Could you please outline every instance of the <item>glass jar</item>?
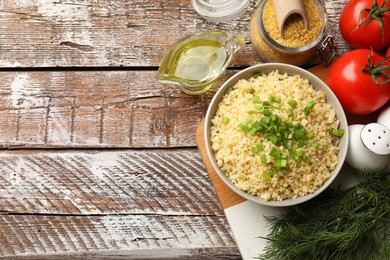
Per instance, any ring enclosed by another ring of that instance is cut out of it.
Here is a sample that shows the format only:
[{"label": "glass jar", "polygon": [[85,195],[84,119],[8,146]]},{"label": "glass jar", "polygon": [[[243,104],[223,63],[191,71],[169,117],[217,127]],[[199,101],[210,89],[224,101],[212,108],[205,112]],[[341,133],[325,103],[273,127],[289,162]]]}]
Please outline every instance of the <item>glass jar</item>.
[{"label": "glass jar", "polygon": [[243,14],[250,4],[250,0],[191,0],[191,4],[196,12],[205,19],[209,21],[218,23],[219,22],[225,22],[234,19]]},{"label": "glass jar", "polygon": [[[320,58],[322,62],[328,64],[335,54],[336,50],[333,44],[333,37],[325,33],[327,22],[326,10],[319,0],[303,0],[308,21],[308,28],[294,32],[297,27],[290,26],[289,33],[284,32],[285,37],[281,38],[279,29],[277,27],[277,20],[275,11],[273,5],[272,0],[263,0],[259,5],[254,12],[251,20],[250,29],[250,35],[252,43],[258,54],[267,62],[277,62],[286,63],[299,66],[306,63],[311,60],[316,56]],[[285,26],[288,26],[288,23],[293,23],[293,20],[288,20]],[[300,19],[297,16],[292,19]],[[288,36],[290,33],[291,37]]]}]

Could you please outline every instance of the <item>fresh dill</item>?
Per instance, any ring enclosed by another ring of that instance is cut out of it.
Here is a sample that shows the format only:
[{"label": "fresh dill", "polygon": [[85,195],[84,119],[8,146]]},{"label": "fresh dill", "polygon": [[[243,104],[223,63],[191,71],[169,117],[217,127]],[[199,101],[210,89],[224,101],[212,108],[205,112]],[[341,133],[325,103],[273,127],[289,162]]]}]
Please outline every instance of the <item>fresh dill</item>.
[{"label": "fresh dill", "polygon": [[260,237],[267,240],[267,245],[258,259],[267,260],[287,260],[324,259],[341,260],[370,259],[377,260],[390,259],[390,173],[384,174],[376,174],[364,172],[358,172],[358,184],[346,190],[340,190],[329,188],[315,198],[305,203],[289,208],[280,216],[265,217],[270,227],[270,233],[265,237]]}]

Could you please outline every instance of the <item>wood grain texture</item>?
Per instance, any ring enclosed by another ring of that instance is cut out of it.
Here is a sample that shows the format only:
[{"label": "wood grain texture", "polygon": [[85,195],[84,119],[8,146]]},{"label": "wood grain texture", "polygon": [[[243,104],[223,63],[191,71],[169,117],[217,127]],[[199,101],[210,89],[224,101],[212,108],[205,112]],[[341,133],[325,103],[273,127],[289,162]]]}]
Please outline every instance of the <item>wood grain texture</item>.
[{"label": "wood grain texture", "polygon": [[173,150],[121,151],[52,151],[27,151],[22,154],[18,151],[0,152],[0,213],[13,214],[87,215],[145,214],[202,215],[223,215],[207,173],[196,149],[171,149]]},{"label": "wood grain texture", "polygon": [[146,258],[164,257],[169,258],[184,258],[190,256],[209,259],[215,259],[226,254],[227,258],[238,259],[239,255],[232,235],[207,174],[196,149],[172,149],[174,150],[86,151],[3,151],[0,155],[0,231],[0,256],[17,256],[48,257],[52,255],[89,257],[95,254],[101,257]]},{"label": "wood grain texture", "polygon": [[195,146],[195,133],[198,125],[205,114],[209,103],[217,88],[236,71],[227,71],[214,85],[210,91],[203,95],[197,96],[190,96],[183,93],[175,86],[159,85],[155,79],[155,72],[151,71],[53,71],[48,72],[0,72],[0,120],[2,124],[0,131],[0,147],[7,148],[62,148],[66,147],[89,148],[99,148],[106,147],[117,148],[140,147],[182,147]]},{"label": "wood grain texture", "polygon": [[170,216],[148,215],[104,216],[87,217],[83,216],[68,216],[0,215],[0,240],[0,257],[8,257],[14,259],[25,257],[39,259],[51,258],[64,259],[149,259],[153,258],[166,259],[214,259],[240,259],[240,255],[230,234],[229,228],[224,217],[212,216]]},{"label": "wood grain texture", "polygon": [[[105,2],[92,0],[60,0],[56,1],[40,0],[1,0],[0,5],[0,29],[2,33],[0,40],[0,67],[46,67],[61,66],[65,67],[76,66],[84,67],[117,66],[158,66],[167,48],[177,40],[191,33],[211,30],[222,31],[232,35],[238,33],[243,35],[248,44],[238,52],[231,66],[235,67],[252,65],[261,61],[250,42],[249,31],[249,22],[254,8],[249,8],[242,16],[231,21],[217,24],[208,22],[203,19],[193,10],[190,0],[158,0],[154,1],[138,0],[122,0]],[[337,30],[338,15],[347,1],[328,0],[325,5],[329,16],[328,30],[336,37],[335,41],[340,53],[346,52],[349,48],[343,40]]]}]

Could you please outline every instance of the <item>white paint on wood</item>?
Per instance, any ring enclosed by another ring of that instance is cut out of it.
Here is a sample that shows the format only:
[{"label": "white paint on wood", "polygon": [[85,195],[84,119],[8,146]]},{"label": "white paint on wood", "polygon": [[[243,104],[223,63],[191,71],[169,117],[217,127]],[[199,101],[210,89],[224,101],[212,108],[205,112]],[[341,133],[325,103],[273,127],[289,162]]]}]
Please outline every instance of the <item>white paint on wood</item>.
[{"label": "white paint on wood", "polygon": [[52,0],[39,0],[36,2],[38,8],[37,12],[46,17],[64,22],[68,21],[73,22],[76,20],[88,20],[89,16],[88,7],[88,3],[82,3],[78,4],[74,3],[68,3],[64,2],[60,3]]},{"label": "white paint on wood", "polygon": [[0,152],[0,165],[3,174],[0,180],[0,199],[5,199],[4,205],[0,211],[15,212],[29,212],[39,214],[117,214],[138,213],[147,214],[151,213],[163,216],[179,214],[183,216],[206,214],[221,215],[222,211],[198,153],[196,149],[183,150],[183,149],[165,151],[155,150],[142,151],[90,152],[37,152],[22,154],[15,152]]},{"label": "white paint on wood", "polygon": [[[50,97],[43,94],[44,90],[41,85],[33,86],[34,82],[30,78],[30,73],[16,73],[15,76],[10,84],[10,92],[9,97],[13,109],[24,109],[48,107]],[[45,82],[40,83],[45,85]]]},{"label": "white paint on wood", "polygon": [[49,110],[47,122],[48,122],[47,129],[46,143],[54,145],[72,145],[71,134],[71,114],[68,110],[60,107],[50,106],[50,110]]},{"label": "white paint on wood", "polygon": [[20,107],[25,103],[24,100],[25,95],[24,94],[24,90],[27,85],[28,85],[29,81],[29,75],[26,73],[18,73],[20,74],[15,74],[15,79],[14,77],[13,81],[10,86],[11,88],[10,99],[12,106],[16,108]]},{"label": "white paint on wood", "polygon": [[192,256],[205,254],[209,250],[215,254],[219,254],[225,250],[237,255],[234,242],[228,229],[227,223],[222,217],[198,216],[187,217],[179,216],[165,216],[143,215],[82,217],[72,216],[25,216],[21,215],[15,216],[0,215],[0,227],[2,231],[2,243],[0,243],[0,256],[6,257],[15,256],[62,255],[78,253],[91,254],[104,252],[108,254],[125,254],[127,258],[164,256],[169,257]]}]

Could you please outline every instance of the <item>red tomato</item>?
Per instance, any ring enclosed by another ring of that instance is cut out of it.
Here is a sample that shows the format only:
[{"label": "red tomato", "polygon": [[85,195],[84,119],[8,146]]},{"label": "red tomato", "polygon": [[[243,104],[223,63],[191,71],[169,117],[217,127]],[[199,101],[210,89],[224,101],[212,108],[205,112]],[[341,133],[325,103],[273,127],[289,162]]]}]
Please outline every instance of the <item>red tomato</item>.
[{"label": "red tomato", "polygon": [[[375,51],[379,51],[390,44],[390,9],[390,0],[350,0],[344,8],[340,16],[339,23],[340,32],[346,42],[354,48],[362,48],[369,49],[371,48]],[[377,16],[379,17],[371,20],[364,24],[365,20]],[[381,30],[380,22],[383,25]],[[370,11],[376,14],[370,14]]]},{"label": "red tomato", "polygon": [[390,55],[390,47],[389,47],[386,53],[386,57],[389,57]]},{"label": "red tomato", "polygon": [[[374,82],[374,80],[370,74],[363,71],[362,68],[368,69],[370,67],[369,56],[371,56],[372,65],[375,66],[384,59],[384,58],[377,53],[366,49],[356,49],[345,54],[336,60],[330,69],[327,81],[328,86],[329,86],[338,98],[345,111],[355,114],[368,114],[378,109],[385,104],[386,104],[390,97],[390,83],[379,85]],[[389,78],[385,76],[378,76],[378,83],[383,82]]]}]

